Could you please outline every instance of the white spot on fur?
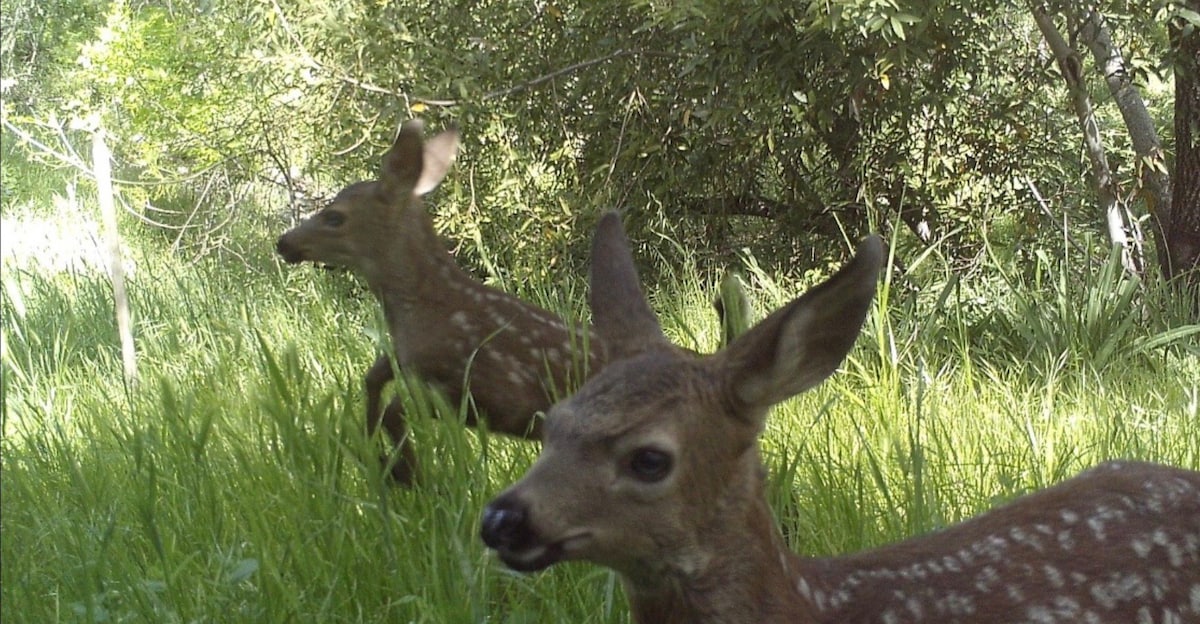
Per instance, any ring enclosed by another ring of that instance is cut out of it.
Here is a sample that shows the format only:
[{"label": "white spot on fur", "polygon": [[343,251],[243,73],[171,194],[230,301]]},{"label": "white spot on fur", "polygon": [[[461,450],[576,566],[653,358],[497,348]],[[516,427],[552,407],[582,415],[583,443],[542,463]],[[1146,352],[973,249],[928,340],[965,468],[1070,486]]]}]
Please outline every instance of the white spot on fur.
[{"label": "white spot on fur", "polygon": [[994,567],[989,565],[985,567],[976,574],[975,581],[975,586],[978,591],[982,593],[990,593],[1001,580],[997,571]]},{"label": "white spot on fur", "polygon": [[807,600],[811,601],[812,597],[811,588],[806,579],[802,577],[797,579],[796,586],[801,595]]},{"label": "white spot on fur", "polygon": [[1043,564],[1043,570],[1050,585],[1056,588],[1062,588],[1065,584],[1062,574],[1057,568],[1049,564]]},{"label": "white spot on fur", "polygon": [[1173,541],[1164,529],[1160,528],[1153,531],[1152,538],[1154,543],[1163,547],[1166,549],[1169,561],[1172,567],[1182,567],[1184,563],[1184,558],[1183,549],[1180,545]]},{"label": "white spot on fur", "polygon": [[1093,516],[1088,519],[1087,523],[1092,530],[1093,534],[1098,541],[1104,541],[1106,537],[1104,519]]},{"label": "white spot on fur", "polygon": [[813,597],[812,599],[816,605],[819,611],[825,611],[827,606],[826,603],[826,597],[824,592],[818,589],[812,591]]},{"label": "white spot on fur", "polygon": [[1043,547],[1040,539],[1026,531],[1020,527],[1012,527],[1010,530],[1010,536],[1014,542],[1020,545],[1029,547],[1038,552],[1043,552]]},{"label": "white spot on fur", "polygon": [[1143,559],[1147,558],[1152,548],[1152,545],[1150,540],[1143,537],[1136,537],[1131,540],[1131,545],[1136,554]]},{"label": "white spot on fur", "polygon": [[1005,557],[1005,551],[1008,545],[1007,541],[1001,537],[992,535],[972,544],[971,549],[977,555],[995,562],[1002,561]]},{"label": "white spot on fur", "polygon": [[1168,574],[1163,569],[1153,569],[1149,571],[1150,579],[1149,578],[1150,591],[1154,599],[1160,602],[1164,599],[1172,584]]},{"label": "white spot on fur", "polygon": [[1027,608],[1026,614],[1030,621],[1035,624],[1053,624],[1057,621],[1048,608],[1039,605]]},{"label": "white spot on fur", "polygon": [[909,598],[905,603],[906,608],[912,615],[917,620],[923,619],[924,613],[921,602],[917,599],[913,598]]},{"label": "white spot on fur", "polygon": [[958,592],[952,591],[937,599],[935,606],[939,614],[954,616],[964,616],[974,614],[976,610],[974,600],[972,596]]},{"label": "white spot on fur", "polygon": [[1072,619],[1076,619],[1081,609],[1079,602],[1070,596],[1057,596],[1053,602],[1058,614],[1068,617]]},{"label": "white spot on fur", "polygon": [[1070,552],[1074,550],[1075,546],[1075,542],[1070,529],[1061,531],[1058,535],[1057,540],[1061,550]]},{"label": "white spot on fur", "polygon": [[1108,610],[1114,609],[1118,603],[1133,601],[1144,598],[1148,591],[1145,580],[1137,573],[1121,575],[1114,572],[1107,581],[1096,582],[1091,585],[1089,592],[1096,602]]}]

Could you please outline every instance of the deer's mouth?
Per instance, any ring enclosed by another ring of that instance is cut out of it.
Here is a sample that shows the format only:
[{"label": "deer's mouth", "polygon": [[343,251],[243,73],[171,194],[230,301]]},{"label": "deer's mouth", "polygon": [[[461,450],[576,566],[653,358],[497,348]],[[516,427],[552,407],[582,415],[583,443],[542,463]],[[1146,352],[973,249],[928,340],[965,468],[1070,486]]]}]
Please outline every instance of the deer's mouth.
[{"label": "deer's mouth", "polygon": [[504,564],[515,571],[524,572],[533,572],[542,570],[554,564],[567,559],[572,559],[589,538],[590,534],[580,534],[569,538],[546,544],[534,544],[521,547],[503,546],[496,548],[497,554]]}]

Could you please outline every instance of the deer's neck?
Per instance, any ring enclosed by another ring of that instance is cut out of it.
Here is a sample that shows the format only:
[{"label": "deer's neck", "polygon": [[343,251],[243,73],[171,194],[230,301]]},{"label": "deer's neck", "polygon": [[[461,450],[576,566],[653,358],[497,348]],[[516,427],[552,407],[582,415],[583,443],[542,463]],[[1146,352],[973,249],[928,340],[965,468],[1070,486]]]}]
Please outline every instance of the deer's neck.
[{"label": "deer's neck", "polygon": [[434,231],[431,218],[420,206],[412,206],[388,227],[381,227],[375,253],[365,275],[368,285],[381,302],[390,324],[404,321],[417,307],[452,302],[455,294],[468,287],[479,287],[459,268]]},{"label": "deer's neck", "polygon": [[760,495],[740,506],[722,506],[731,513],[711,524],[719,529],[697,537],[702,542],[701,553],[693,557],[697,565],[697,571],[679,570],[653,578],[635,579],[625,576],[624,581],[634,620],[637,624],[663,623],[718,623],[727,624],[772,623],[807,624],[817,622],[815,609],[797,582],[803,561],[787,549],[782,537],[775,525],[765,500]]}]

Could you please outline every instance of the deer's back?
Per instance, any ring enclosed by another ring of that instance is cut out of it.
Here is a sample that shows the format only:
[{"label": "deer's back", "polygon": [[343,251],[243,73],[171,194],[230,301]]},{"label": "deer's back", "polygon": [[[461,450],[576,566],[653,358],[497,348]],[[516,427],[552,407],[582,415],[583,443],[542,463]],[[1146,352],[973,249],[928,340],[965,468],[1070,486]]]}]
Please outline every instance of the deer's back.
[{"label": "deer's back", "polygon": [[475,406],[487,415],[490,429],[516,435],[537,435],[537,430],[530,432],[531,420],[536,413],[545,411],[556,399],[564,397],[582,382],[588,371],[599,366],[601,348],[586,328],[573,328],[555,314],[494,289],[474,284],[448,292],[433,305],[422,306],[390,319],[392,338],[401,366],[439,387],[455,402],[461,399],[463,390],[469,388]]},{"label": "deer's back", "polygon": [[1103,622],[1200,622],[1200,473],[1140,463],[1111,462],[946,530],[849,557],[813,562],[819,572],[812,577],[830,581],[823,588],[814,583],[809,590],[818,606],[823,604],[831,622]]}]

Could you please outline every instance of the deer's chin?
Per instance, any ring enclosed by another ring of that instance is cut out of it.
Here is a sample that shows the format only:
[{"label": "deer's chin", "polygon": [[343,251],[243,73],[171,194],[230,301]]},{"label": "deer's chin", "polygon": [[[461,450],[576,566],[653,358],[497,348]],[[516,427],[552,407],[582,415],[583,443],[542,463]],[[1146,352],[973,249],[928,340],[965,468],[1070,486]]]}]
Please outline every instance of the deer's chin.
[{"label": "deer's chin", "polygon": [[521,572],[536,572],[544,569],[562,560],[562,549],[555,544],[539,546],[518,551],[504,549],[496,551],[499,557],[510,569]]},{"label": "deer's chin", "polygon": [[562,561],[577,558],[573,556],[591,537],[587,534],[581,534],[560,541],[544,544],[539,544],[520,549],[501,548],[496,551],[503,564],[516,571],[523,572],[534,572],[542,570]]}]

